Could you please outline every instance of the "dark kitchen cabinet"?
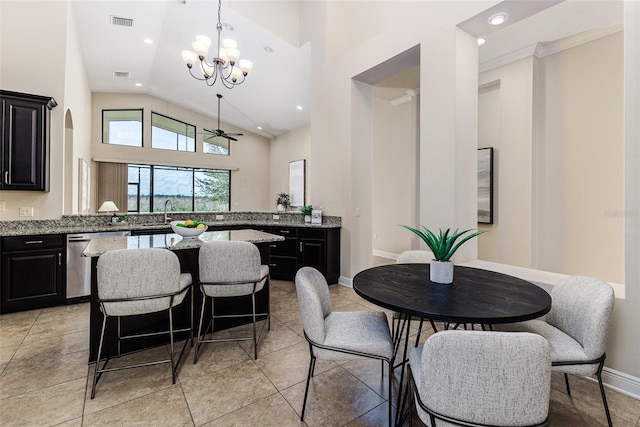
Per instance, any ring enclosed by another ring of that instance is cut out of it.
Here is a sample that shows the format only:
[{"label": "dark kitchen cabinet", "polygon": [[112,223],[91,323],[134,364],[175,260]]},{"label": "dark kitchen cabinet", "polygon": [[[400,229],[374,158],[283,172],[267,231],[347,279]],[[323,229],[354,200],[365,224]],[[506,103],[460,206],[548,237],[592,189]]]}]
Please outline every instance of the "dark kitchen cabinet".
[{"label": "dark kitchen cabinet", "polygon": [[0,190],[45,191],[49,191],[49,142],[50,110],[57,105],[55,99],[48,97],[0,90],[0,103],[2,115],[2,123],[1,127]]},{"label": "dark kitchen cabinet", "polygon": [[3,237],[1,244],[1,265],[0,312],[6,313],[64,304],[66,291],[65,272],[66,261],[65,240],[65,235],[36,235],[34,236],[19,236]]},{"label": "dark kitchen cabinet", "polygon": [[262,230],[270,233],[283,235],[286,240],[269,244],[269,265],[271,278],[282,280],[294,280],[297,270],[305,266],[314,267],[322,273],[330,284],[338,282],[340,267],[340,228],[285,227],[274,226],[267,229],[263,227]]}]

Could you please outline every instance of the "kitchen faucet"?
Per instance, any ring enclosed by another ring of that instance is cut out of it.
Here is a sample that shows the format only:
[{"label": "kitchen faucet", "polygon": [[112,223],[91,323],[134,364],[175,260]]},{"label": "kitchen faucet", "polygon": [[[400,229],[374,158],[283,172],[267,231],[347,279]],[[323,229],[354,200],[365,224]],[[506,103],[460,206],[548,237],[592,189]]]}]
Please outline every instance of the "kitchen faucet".
[{"label": "kitchen faucet", "polygon": [[172,220],[171,219],[167,214],[168,214],[167,206],[169,205],[171,206],[171,210],[174,210],[174,206],[172,201],[171,199],[167,199],[165,202],[164,207],[164,222],[165,224]]}]

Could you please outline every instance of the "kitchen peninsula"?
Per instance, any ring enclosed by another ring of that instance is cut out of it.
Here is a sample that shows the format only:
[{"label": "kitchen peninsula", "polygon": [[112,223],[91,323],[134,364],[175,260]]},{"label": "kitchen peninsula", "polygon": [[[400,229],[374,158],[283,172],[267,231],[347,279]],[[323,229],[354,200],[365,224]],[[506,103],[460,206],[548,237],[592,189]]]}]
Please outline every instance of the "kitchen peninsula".
[{"label": "kitchen peninsula", "polygon": [[[183,238],[176,234],[155,234],[99,238],[91,240],[83,252],[83,256],[91,258],[91,288],[89,342],[89,362],[96,361],[103,315],[100,310],[97,295],[96,269],[98,257],[105,252],[120,249],[151,248],[164,248],[174,251],[180,260],[181,270],[192,275],[194,286],[191,290],[192,294],[178,307],[174,308],[174,317],[180,325],[195,327],[202,302],[201,295],[198,289],[198,252],[203,243],[209,241],[247,241],[255,244],[259,248],[263,262],[268,259],[268,248],[267,244],[285,240],[285,237],[252,229],[218,231],[206,232],[195,238]],[[122,333],[129,334],[134,331],[141,333],[153,330],[155,325],[166,323],[166,313],[153,313],[146,315],[125,317],[121,319]],[[235,297],[216,301],[215,311],[219,313],[240,309],[240,312],[250,311],[250,299],[246,297]],[[160,337],[150,337],[146,339],[123,343],[122,353],[124,353],[155,345],[162,342]],[[269,301],[269,281],[262,290],[256,294],[256,311],[261,312],[270,312]],[[105,333],[105,342],[113,342],[117,334],[116,318],[110,318]],[[216,322],[216,331],[237,325],[227,320],[227,322]]]}]

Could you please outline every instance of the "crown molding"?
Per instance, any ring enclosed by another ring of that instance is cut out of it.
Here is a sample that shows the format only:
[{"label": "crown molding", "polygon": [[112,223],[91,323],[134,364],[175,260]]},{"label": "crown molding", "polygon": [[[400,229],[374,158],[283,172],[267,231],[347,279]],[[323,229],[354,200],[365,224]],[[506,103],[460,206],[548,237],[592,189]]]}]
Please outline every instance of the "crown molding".
[{"label": "crown molding", "polygon": [[598,39],[623,30],[623,24],[621,23],[615,25],[591,30],[583,32],[549,43],[540,44],[536,54],[539,59],[579,45],[585,43]]},{"label": "crown molding", "polygon": [[479,72],[484,72],[533,55],[537,58],[542,58],[562,51],[609,35],[623,30],[623,23],[612,25],[613,26],[604,27],[582,32],[553,42],[545,43],[537,43],[485,62],[479,65]]}]

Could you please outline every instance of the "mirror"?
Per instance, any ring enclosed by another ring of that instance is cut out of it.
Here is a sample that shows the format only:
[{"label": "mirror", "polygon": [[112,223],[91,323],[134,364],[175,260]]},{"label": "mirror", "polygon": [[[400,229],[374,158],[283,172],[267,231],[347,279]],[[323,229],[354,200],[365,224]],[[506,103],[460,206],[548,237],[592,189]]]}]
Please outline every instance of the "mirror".
[{"label": "mirror", "polygon": [[295,207],[301,207],[305,205],[305,160],[294,161],[289,163],[289,184],[290,206]]}]

